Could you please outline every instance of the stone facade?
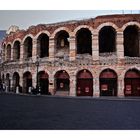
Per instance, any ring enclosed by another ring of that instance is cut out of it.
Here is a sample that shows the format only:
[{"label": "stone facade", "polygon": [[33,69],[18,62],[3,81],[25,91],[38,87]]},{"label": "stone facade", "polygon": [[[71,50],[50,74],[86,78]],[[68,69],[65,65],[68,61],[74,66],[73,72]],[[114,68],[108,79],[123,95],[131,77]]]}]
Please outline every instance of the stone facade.
[{"label": "stone facade", "polygon": [[[19,79],[18,84],[23,88],[24,82],[24,73],[30,72],[32,79],[32,85],[34,88],[37,84],[37,67],[36,62],[39,62],[38,73],[44,71],[48,76],[48,91],[53,95],[55,95],[57,91],[56,84],[56,73],[60,71],[65,71],[69,76],[69,85],[68,94],[63,95],[76,96],[77,94],[77,74],[82,70],[86,70],[90,72],[92,76],[93,84],[93,96],[98,97],[100,96],[101,87],[100,82],[100,74],[105,70],[110,70],[115,72],[117,76],[116,78],[117,80],[117,97],[124,97],[124,91],[125,87],[124,81],[126,72],[130,70],[135,70],[140,71],[140,57],[136,56],[130,57],[124,55],[124,32],[126,28],[130,26],[133,27],[133,26],[137,27],[139,34],[140,26],[140,14],[132,14],[130,15],[115,15],[101,16],[87,20],[73,21],[51,24],[32,26],[25,30],[18,30],[7,35],[3,42],[3,62],[1,65],[1,75],[3,82],[5,82],[7,86],[10,86],[9,90],[13,91],[14,81],[15,80],[13,75],[16,73],[19,75]],[[115,45],[116,51],[110,52],[100,53],[99,46],[100,41],[99,37],[100,31],[105,27],[110,27],[116,32],[115,39]],[[89,31],[91,35],[91,39],[92,55],[86,53],[78,54],[77,51],[77,37],[78,32],[82,29],[86,29],[87,31],[83,30],[83,32]],[[68,40],[69,44],[68,57],[64,57],[66,52],[64,51],[60,57],[56,57],[57,40],[60,32],[62,32],[62,37],[66,32],[68,35]],[[37,59],[38,54],[39,56],[38,45],[38,39],[41,34],[44,34],[48,36],[49,40],[48,50],[49,54],[48,56]],[[25,60],[26,50],[25,39],[30,38],[32,46],[32,56]],[[14,45],[17,40],[20,44],[20,58],[15,60],[14,56]],[[10,54],[8,53],[10,49]],[[140,47],[140,44],[137,45]]]}]

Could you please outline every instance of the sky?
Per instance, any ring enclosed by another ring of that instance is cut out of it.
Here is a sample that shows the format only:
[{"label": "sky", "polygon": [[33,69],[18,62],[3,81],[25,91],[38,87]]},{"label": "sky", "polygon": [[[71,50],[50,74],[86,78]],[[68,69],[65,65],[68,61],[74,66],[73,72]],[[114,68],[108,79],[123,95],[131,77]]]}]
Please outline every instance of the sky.
[{"label": "sky", "polygon": [[59,22],[71,20],[76,20],[89,18],[93,18],[99,15],[114,14],[120,14],[124,13],[125,14],[130,13],[128,14],[135,13],[140,13],[140,11],[136,10],[130,11],[132,10],[0,10],[0,30],[7,30],[11,25],[15,25],[19,27],[21,29],[27,29],[29,26],[33,25],[42,24],[46,24]]}]

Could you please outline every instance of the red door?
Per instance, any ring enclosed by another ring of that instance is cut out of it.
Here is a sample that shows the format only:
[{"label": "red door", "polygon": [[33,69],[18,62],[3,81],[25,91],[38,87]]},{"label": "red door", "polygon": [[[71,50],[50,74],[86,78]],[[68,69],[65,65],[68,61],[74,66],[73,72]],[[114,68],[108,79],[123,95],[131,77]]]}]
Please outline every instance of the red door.
[{"label": "red door", "polygon": [[117,75],[114,71],[110,69],[105,69],[107,70],[102,71],[100,75],[100,96],[117,96]]},{"label": "red door", "polygon": [[125,96],[140,96],[140,75],[139,71],[135,70],[129,70],[125,75],[124,84],[125,82],[124,92]]},{"label": "red door", "polygon": [[85,70],[83,70],[79,72],[77,76],[77,87],[76,85],[77,89],[76,88],[77,91],[77,96],[93,96],[93,80],[92,75],[89,71]]}]

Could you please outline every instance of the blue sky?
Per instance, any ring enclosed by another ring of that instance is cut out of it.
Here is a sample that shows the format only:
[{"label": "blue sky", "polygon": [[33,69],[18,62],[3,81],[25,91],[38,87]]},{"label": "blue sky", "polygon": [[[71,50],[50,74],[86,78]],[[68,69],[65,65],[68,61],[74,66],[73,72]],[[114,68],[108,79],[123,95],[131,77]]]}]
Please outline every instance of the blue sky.
[{"label": "blue sky", "polygon": [[20,29],[25,29],[32,25],[36,25],[42,23],[46,24],[48,23],[52,23],[64,21],[71,20],[76,20],[88,18],[95,17],[99,15],[114,14],[119,14],[126,13],[124,14],[131,13],[140,13],[140,11],[136,10],[133,11],[129,10],[92,10],[37,10],[22,10],[18,11],[12,10],[7,10],[3,11],[0,11],[0,30],[6,30],[12,25],[16,25],[20,27]]}]

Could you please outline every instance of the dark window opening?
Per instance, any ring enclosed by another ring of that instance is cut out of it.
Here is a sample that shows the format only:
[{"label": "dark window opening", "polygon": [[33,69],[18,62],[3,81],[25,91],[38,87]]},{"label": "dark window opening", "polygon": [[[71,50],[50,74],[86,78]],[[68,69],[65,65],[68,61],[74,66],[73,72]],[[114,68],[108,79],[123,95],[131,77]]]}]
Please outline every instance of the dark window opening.
[{"label": "dark window opening", "polygon": [[87,29],[83,29],[85,28],[81,29],[77,32],[76,38],[77,42],[77,54],[87,54],[85,53],[92,55],[92,39],[91,32]]},{"label": "dark window opening", "polygon": [[14,44],[13,57],[14,61],[15,60],[20,58],[20,42],[18,41],[17,40]]},{"label": "dark window opening", "polygon": [[55,38],[56,42],[56,56],[59,57],[64,57],[64,55],[67,56],[69,56],[69,39],[68,41],[69,37],[69,34],[65,31],[61,31],[59,32],[58,32]]},{"label": "dark window opening", "polygon": [[32,44],[33,46],[32,42],[32,38],[31,37],[27,37],[24,44],[25,50],[25,58],[29,58],[32,57]]},{"label": "dark window opening", "polygon": [[38,50],[39,48],[38,53],[39,53],[41,58],[46,57],[50,56],[49,55],[49,37],[45,34],[44,33],[40,35],[38,41],[38,48],[39,46]]},{"label": "dark window opening", "polygon": [[7,60],[11,60],[11,45],[8,45],[7,48]]},{"label": "dark window opening", "polygon": [[116,50],[116,34],[115,30],[111,27],[109,26],[105,26],[107,27],[104,27],[100,30],[99,35],[99,53],[104,53],[115,52]]},{"label": "dark window opening", "polygon": [[124,34],[124,56],[135,57],[139,57],[140,55],[139,50],[140,52],[139,47],[139,41],[138,28],[135,26],[129,26],[125,29]]}]

